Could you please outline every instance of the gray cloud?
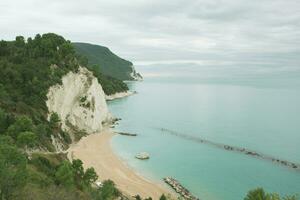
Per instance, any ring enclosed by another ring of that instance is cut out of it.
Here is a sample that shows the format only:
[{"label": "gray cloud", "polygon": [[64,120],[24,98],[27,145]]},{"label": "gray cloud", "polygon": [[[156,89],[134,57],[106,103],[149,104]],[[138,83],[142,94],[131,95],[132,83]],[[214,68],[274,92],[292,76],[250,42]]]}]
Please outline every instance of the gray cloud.
[{"label": "gray cloud", "polygon": [[89,42],[107,46],[120,55],[137,63],[154,62],[166,62],[177,61],[213,63],[235,63],[247,66],[252,65],[286,66],[300,67],[300,1],[272,0],[249,1],[245,0],[196,0],[192,1],[176,0],[169,1],[153,0],[128,0],[124,1],[114,0],[107,1],[101,0],[54,0],[50,1],[42,0],[1,0],[0,5],[0,24],[1,30],[0,35],[1,39],[12,39],[17,35],[32,36],[37,33],[54,32],[60,34],[73,41]]}]

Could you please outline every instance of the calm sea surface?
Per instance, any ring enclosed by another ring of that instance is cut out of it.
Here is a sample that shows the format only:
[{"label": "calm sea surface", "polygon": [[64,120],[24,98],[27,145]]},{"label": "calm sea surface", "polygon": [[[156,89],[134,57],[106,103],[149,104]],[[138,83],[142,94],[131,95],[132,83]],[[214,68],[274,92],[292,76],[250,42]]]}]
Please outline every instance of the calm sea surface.
[{"label": "calm sea surface", "polygon": [[[227,151],[162,132],[161,127],[186,134],[225,144],[248,148],[269,155],[295,162],[300,164],[300,69],[294,68],[249,68],[209,66],[205,67],[197,65],[179,65],[170,65],[142,66],[136,69],[144,75],[145,81],[129,83],[130,88],[138,92],[136,95],[110,102],[109,107],[114,116],[123,118],[116,130],[139,134],[138,137],[115,136],[112,142],[113,148],[129,165],[147,178],[160,182],[163,177],[171,176],[177,179],[193,193],[203,200],[242,200],[248,190],[258,187],[263,187],[268,191],[283,194],[300,194],[300,172],[267,161],[254,158],[241,154]],[[136,154],[143,151],[148,152],[151,157],[149,161],[141,161],[134,158]]]}]

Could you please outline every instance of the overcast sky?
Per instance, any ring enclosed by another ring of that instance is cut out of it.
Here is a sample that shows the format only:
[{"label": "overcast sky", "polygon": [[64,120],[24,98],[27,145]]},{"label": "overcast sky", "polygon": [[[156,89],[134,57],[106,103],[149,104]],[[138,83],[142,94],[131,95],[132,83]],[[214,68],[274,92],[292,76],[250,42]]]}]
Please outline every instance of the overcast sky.
[{"label": "overcast sky", "polygon": [[235,63],[247,65],[261,65],[299,67],[300,63],[300,0],[164,0],[31,0],[0,0],[0,39],[13,39],[16,35],[33,36],[37,33],[55,32],[72,41],[93,43],[106,46],[119,55],[138,64],[156,62],[168,63],[177,62],[191,62],[207,64],[230,64]]}]

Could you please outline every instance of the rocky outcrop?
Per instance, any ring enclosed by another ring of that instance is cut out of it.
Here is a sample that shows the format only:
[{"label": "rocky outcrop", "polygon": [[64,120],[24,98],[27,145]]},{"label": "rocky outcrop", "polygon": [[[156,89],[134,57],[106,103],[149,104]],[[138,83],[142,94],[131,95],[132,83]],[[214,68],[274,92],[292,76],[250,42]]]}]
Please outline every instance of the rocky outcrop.
[{"label": "rocky outcrop", "polygon": [[61,120],[62,124],[62,130],[68,131],[72,128],[76,127],[79,131],[80,130],[84,131],[89,134],[101,131],[103,123],[107,122],[111,120],[111,116],[108,110],[103,89],[97,80],[90,71],[83,67],[79,67],[78,72],[70,72],[63,77],[61,85],[55,85],[50,88],[47,95],[48,100],[46,102],[47,108],[48,106],[49,115],[54,112],[57,113]]},{"label": "rocky outcrop", "polygon": [[150,159],[150,155],[146,152],[142,152],[138,154],[134,157],[141,160],[146,160]]},{"label": "rocky outcrop", "polygon": [[125,91],[127,92],[121,92],[110,95],[106,95],[105,99],[108,101],[110,101],[116,99],[122,98],[133,95],[134,94],[136,94],[135,90],[134,92],[130,91]]},{"label": "rocky outcrop", "polygon": [[118,133],[120,135],[127,136],[129,136],[134,137],[138,135],[134,133],[120,132],[115,132]]},{"label": "rocky outcrop", "polygon": [[64,144],[63,140],[61,138],[59,134],[58,137],[54,137],[54,135],[51,135],[51,141],[53,146],[55,150],[55,152],[63,152],[66,147]]},{"label": "rocky outcrop", "polygon": [[163,179],[165,183],[166,183],[172,188],[185,199],[188,200],[198,200],[200,199],[192,195],[191,192],[180,184],[178,181],[173,178],[169,177],[167,177]]},{"label": "rocky outcrop", "polygon": [[133,65],[130,67],[132,68],[132,72],[130,74],[130,78],[131,76],[132,80],[137,81],[142,81],[143,79],[143,78],[140,73],[137,73]]}]

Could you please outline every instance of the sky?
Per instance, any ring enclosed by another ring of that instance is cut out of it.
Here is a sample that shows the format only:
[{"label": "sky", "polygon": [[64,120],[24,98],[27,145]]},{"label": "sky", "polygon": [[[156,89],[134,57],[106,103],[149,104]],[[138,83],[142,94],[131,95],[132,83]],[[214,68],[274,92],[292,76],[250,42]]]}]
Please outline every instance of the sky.
[{"label": "sky", "polygon": [[115,53],[137,64],[171,63],[195,63],[207,65],[226,65],[257,66],[284,67],[292,69],[300,68],[300,0],[111,0],[107,1],[101,0],[0,0],[0,39],[11,40],[20,35],[27,37],[40,33],[54,32],[63,36],[67,39],[76,42],[85,42],[107,46]]}]

